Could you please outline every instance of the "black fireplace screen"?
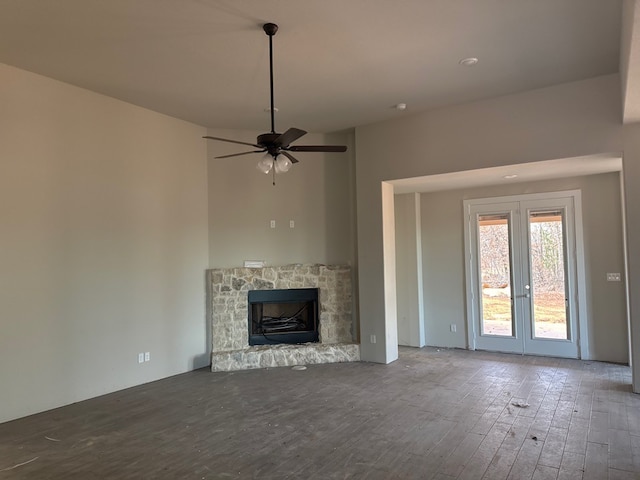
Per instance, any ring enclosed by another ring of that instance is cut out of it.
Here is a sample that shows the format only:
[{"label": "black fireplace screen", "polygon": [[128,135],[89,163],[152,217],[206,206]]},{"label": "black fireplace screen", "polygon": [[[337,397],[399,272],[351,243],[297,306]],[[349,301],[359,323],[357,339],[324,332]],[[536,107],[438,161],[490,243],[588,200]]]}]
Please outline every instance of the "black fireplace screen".
[{"label": "black fireplace screen", "polygon": [[295,344],[319,341],[318,332],[318,289],[314,288],[304,289],[262,290],[248,291],[248,298],[249,345],[278,344],[282,343]]}]

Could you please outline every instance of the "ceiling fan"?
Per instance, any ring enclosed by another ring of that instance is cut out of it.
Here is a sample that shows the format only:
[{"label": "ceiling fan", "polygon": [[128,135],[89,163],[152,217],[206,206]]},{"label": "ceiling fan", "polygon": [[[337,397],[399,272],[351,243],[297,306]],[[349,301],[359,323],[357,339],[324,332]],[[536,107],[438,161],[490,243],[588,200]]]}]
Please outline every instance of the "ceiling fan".
[{"label": "ceiling fan", "polygon": [[270,100],[271,132],[258,135],[256,143],[252,143],[210,136],[204,136],[203,138],[251,146],[257,149],[251,151],[219,156],[214,158],[226,158],[256,153],[266,153],[256,167],[265,174],[273,171],[275,186],[275,174],[287,172],[295,162],[299,161],[289,152],[345,152],[348,147],[336,145],[290,145],[308,132],[297,128],[290,128],[283,133],[277,133],[275,129],[274,114],[276,110],[274,106],[273,55],[272,40],[278,29],[277,25],[273,23],[265,23],[262,28],[269,38],[270,84]]}]

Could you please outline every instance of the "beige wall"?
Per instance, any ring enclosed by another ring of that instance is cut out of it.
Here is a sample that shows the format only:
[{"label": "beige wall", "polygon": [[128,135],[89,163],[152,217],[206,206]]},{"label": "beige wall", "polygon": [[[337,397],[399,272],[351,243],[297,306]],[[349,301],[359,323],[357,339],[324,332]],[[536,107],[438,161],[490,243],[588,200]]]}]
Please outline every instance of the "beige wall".
[{"label": "beige wall", "polygon": [[[295,263],[354,264],[354,219],[353,160],[354,156],[353,133],[327,135],[307,134],[295,144],[347,144],[347,153],[324,154],[320,153],[294,153],[299,160],[287,173],[276,175],[276,186],[272,185],[273,177],[259,172],[255,167],[262,155],[256,154],[215,160],[216,156],[252,150],[251,147],[210,140],[207,145],[208,150],[210,266],[218,268],[242,266],[245,260],[260,260],[271,266]],[[219,130],[210,130],[209,135],[254,143],[259,132]],[[276,229],[270,228],[270,220],[276,220]],[[291,219],[295,226],[290,228]]]},{"label": "beige wall", "polygon": [[397,307],[398,345],[421,347],[425,345],[423,298],[422,243],[420,194],[411,193],[394,195],[396,251]]},{"label": "beige wall", "polygon": [[[204,272],[208,265],[206,160],[205,129],[78,88],[0,64],[0,352],[0,422],[208,365],[205,313]],[[137,352],[151,352],[151,362],[138,365]]]},{"label": "beige wall", "polygon": [[[624,363],[628,362],[628,346],[625,283],[606,282],[606,272],[624,272],[620,179],[617,173],[558,179],[544,182],[532,182],[425,194],[421,195],[425,316],[427,344],[436,346],[466,348],[465,312],[464,229],[463,200],[523,194],[572,190],[581,190],[582,196],[587,301],[588,334],[591,349],[584,358]],[[449,327],[452,322],[458,325],[457,332],[452,334]]]},{"label": "beige wall", "polygon": [[[380,181],[561,158],[567,158],[605,152],[619,152],[624,149],[620,107],[620,81],[616,74],[588,80],[531,91],[404,117],[400,119],[356,128],[356,161],[358,244],[358,268],[360,287],[360,311],[363,360],[390,362],[384,343],[368,344],[369,333],[376,333],[379,339],[386,331],[383,250],[382,198]],[[631,179],[625,174],[626,182],[637,182],[640,177],[637,173]]]}]

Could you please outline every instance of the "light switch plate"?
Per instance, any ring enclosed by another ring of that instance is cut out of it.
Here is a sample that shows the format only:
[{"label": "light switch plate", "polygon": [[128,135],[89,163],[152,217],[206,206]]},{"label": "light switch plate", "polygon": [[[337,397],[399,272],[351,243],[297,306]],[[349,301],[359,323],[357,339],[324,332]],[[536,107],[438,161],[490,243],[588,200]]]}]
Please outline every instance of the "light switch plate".
[{"label": "light switch plate", "polygon": [[607,273],[607,281],[610,282],[620,282],[621,280],[621,274],[619,273]]}]

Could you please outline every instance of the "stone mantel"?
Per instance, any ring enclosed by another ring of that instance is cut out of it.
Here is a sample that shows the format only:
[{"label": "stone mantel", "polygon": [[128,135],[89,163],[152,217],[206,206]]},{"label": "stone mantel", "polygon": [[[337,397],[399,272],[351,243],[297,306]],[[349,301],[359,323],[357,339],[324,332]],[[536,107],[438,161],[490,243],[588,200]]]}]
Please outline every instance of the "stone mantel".
[{"label": "stone mantel", "polygon": [[[359,345],[353,343],[353,332],[351,270],[348,265],[293,264],[289,265],[258,268],[222,268],[209,270],[207,278],[212,339],[212,371],[222,371],[316,363],[328,363],[359,360]],[[248,307],[247,296],[249,290],[288,289],[294,288],[319,288],[319,330],[320,342],[301,345],[283,345],[252,347],[248,346]]]}]

